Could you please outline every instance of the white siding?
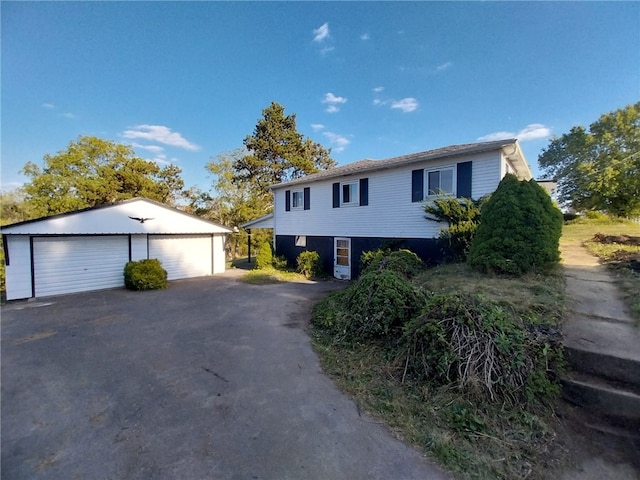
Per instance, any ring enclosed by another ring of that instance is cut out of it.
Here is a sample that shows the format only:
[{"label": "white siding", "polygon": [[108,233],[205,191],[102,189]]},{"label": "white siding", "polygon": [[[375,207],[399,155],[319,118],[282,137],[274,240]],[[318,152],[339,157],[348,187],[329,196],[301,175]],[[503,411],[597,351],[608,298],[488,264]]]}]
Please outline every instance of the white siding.
[{"label": "white siding", "polygon": [[128,236],[77,236],[75,237],[37,237],[33,239],[34,258],[35,296],[44,296],[79,292],[124,286],[123,269],[129,258]]},{"label": "white siding", "polygon": [[32,296],[30,243],[28,236],[3,235],[3,240],[7,246],[9,257],[9,265],[6,266],[6,295],[8,300],[27,298]]},{"label": "white siding", "polygon": [[[310,210],[285,211],[285,191],[290,188],[284,187],[274,191],[275,231],[278,235],[336,236],[359,237],[416,238],[432,238],[436,236],[443,225],[424,219],[423,203],[411,202],[411,172],[415,169],[452,165],[456,162],[473,161],[472,172],[472,197],[477,198],[494,191],[500,180],[501,156],[499,152],[492,152],[479,155],[445,159],[422,164],[418,163],[400,168],[365,173],[299,185],[295,188],[310,187]],[[332,208],[332,183],[359,179],[368,177],[368,206],[359,206]]]},{"label": "white siding", "polygon": [[136,261],[144,259],[147,259],[148,249],[148,235],[131,235],[131,260]]},{"label": "white siding", "polygon": [[227,237],[223,235],[217,235],[213,237],[213,274],[225,273],[226,267],[225,244]]},{"label": "white siding", "polygon": [[156,258],[161,261],[163,268],[167,271],[169,280],[211,275],[213,258],[213,244],[211,235],[155,235],[149,237],[149,258]]},{"label": "white siding", "polygon": [[472,175],[472,198],[477,199],[483,196],[492,193],[497,187],[500,181],[504,175],[501,170],[501,163],[502,155],[498,152],[489,153],[473,158]]}]

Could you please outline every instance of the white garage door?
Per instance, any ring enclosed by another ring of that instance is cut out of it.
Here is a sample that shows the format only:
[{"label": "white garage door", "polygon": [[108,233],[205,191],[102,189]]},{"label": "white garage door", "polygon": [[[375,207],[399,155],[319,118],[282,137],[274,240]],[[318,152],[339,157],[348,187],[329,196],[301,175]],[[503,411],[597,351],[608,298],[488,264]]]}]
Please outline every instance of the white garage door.
[{"label": "white garage door", "polygon": [[149,258],[156,258],[160,260],[163,267],[167,272],[169,280],[202,276],[211,275],[212,271],[213,258],[212,237],[208,235],[154,235],[149,237]]},{"label": "white garage door", "polygon": [[119,287],[124,285],[123,269],[129,258],[129,245],[127,236],[80,236],[76,237],[46,237],[34,238],[33,243],[35,296],[43,296]]}]

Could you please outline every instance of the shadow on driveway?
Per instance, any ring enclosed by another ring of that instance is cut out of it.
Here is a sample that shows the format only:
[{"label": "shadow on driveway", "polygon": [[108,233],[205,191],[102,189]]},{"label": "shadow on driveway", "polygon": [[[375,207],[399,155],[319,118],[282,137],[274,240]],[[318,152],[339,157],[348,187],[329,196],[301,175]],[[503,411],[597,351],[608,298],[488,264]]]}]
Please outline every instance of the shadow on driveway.
[{"label": "shadow on driveway", "polygon": [[150,478],[175,479],[440,479],[449,477],[424,461],[419,453],[393,438],[386,428],[359,414],[355,404],[345,396],[323,375],[305,330],[312,302],[338,286],[334,282],[249,285],[239,282],[236,274],[172,282],[168,290],[137,293],[124,290],[110,290],[13,303],[2,307],[2,433],[1,446],[3,479],[113,479]]}]

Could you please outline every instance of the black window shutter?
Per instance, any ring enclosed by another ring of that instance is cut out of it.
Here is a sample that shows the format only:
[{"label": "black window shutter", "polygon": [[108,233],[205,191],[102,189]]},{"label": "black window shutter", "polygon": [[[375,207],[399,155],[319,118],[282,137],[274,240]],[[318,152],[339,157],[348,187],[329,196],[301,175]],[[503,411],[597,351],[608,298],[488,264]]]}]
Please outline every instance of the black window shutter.
[{"label": "black window shutter", "polygon": [[304,210],[309,210],[310,208],[310,187],[305,187],[304,190]]},{"label": "black window shutter", "polygon": [[472,198],[472,161],[460,163],[457,164],[457,173],[456,190],[458,198],[463,197],[468,198]]},{"label": "black window shutter", "polygon": [[339,208],[340,206],[340,183],[333,183],[332,188],[333,186],[333,208]]},{"label": "black window shutter", "polygon": [[359,204],[360,206],[364,206],[368,205],[368,178],[364,178],[359,180]]},{"label": "black window shutter", "polygon": [[424,198],[424,169],[412,170],[412,202],[421,202]]},{"label": "black window shutter", "polygon": [[285,211],[290,211],[291,209],[291,192],[290,190],[286,190],[285,193]]}]

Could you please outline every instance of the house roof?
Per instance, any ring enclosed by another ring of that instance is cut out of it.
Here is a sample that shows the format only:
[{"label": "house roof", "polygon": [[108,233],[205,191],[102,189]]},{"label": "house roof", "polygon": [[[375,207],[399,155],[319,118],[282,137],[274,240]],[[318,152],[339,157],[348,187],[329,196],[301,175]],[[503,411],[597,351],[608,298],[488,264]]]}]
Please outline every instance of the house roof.
[{"label": "house roof", "polygon": [[270,189],[279,189],[285,187],[355,174],[366,173],[386,169],[390,169],[410,165],[416,163],[497,150],[504,150],[511,145],[514,149],[505,153],[515,168],[518,176],[527,180],[532,177],[530,169],[516,139],[506,139],[504,140],[456,145],[449,146],[432,150],[379,160],[366,159],[338,167],[332,168],[283,183],[272,185]]},{"label": "house roof", "polygon": [[243,228],[274,228],[274,215],[275,214],[271,213],[266,215],[250,221],[239,225]]},{"label": "house roof", "polygon": [[5,234],[38,235],[79,235],[86,234],[90,235],[107,234],[208,234],[231,233],[232,230],[219,224],[149,199],[143,198],[134,198],[128,200],[105,204],[98,206],[51,216],[26,221],[4,226],[0,229],[0,233]]}]

